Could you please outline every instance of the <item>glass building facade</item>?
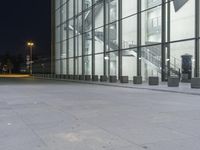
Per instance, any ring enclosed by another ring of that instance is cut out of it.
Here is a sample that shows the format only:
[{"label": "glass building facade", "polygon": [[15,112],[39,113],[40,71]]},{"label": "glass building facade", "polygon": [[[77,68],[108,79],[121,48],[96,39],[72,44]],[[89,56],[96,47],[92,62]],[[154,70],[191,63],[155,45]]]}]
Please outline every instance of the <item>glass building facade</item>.
[{"label": "glass building facade", "polygon": [[200,4],[199,0],[52,0],[52,64],[54,73],[62,75],[98,75],[117,76],[119,80],[121,76],[129,76],[130,81],[135,76],[143,76],[143,81],[147,81],[149,76],[159,76],[162,81],[166,81],[169,76],[179,76],[188,78],[199,77],[200,71],[200,50],[199,46],[200,42]]}]

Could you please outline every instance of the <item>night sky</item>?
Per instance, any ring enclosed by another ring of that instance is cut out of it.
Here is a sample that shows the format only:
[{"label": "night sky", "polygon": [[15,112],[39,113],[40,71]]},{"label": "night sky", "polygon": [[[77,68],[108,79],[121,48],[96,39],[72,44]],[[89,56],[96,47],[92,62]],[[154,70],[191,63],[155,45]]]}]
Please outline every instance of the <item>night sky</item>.
[{"label": "night sky", "polygon": [[8,53],[13,54],[15,55],[20,54],[24,55],[28,51],[26,47],[26,41],[31,40],[36,44],[34,50],[34,54],[37,55],[50,55],[50,51],[51,27],[51,19],[50,0],[3,0],[5,1],[1,1],[0,10],[0,55]]}]

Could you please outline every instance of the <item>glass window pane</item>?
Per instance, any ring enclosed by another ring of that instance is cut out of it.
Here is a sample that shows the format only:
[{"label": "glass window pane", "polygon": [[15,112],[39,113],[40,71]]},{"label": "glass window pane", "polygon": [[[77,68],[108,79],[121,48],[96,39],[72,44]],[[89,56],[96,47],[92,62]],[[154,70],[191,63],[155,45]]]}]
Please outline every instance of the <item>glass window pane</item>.
[{"label": "glass window pane", "polygon": [[155,46],[143,47],[142,49],[141,58],[140,58],[142,66],[142,76],[144,81],[148,81],[148,77],[151,76],[156,76],[161,77],[161,45],[157,45]]},{"label": "glass window pane", "polygon": [[59,74],[66,74],[67,73],[66,66],[66,59],[61,59],[61,73]]},{"label": "glass window pane", "polygon": [[84,19],[83,22],[84,20],[84,25],[83,32],[87,32],[91,30],[92,28],[92,10],[91,9],[85,12],[84,13]]},{"label": "glass window pane", "polygon": [[76,4],[75,10],[76,8],[76,14],[79,14],[82,10],[82,0],[75,0],[76,2],[75,1]]},{"label": "glass window pane", "polygon": [[94,13],[95,11],[95,28],[98,28],[103,26],[104,17],[103,19],[104,16],[102,15],[104,15],[103,10],[104,10],[103,5],[103,3],[99,3],[101,4],[95,5]]},{"label": "glass window pane", "polygon": [[122,18],[132,15],[137,13],[137,0],[122,0]]},{"label": "glass window pane", "polygon": [[106,61],[107,74],[110,75],[114,76],[118,76],[118,52],[110,52],[109,54],[108,52],[106,58],[104,58]]},{"label": "glass window pane", "polygon": [[56,20],[55,24],[56,26],[60,25],[61,21],[60,23],[60,10],[56,10],[56,15],[55,22]]},{"label": "glass window pane", "polygon": [[68,37],[70,38],[74,36],[74,23],[72,18],[71,20],[69,20],[68,33],[69,33]]},{"label": "glass window pane", "polygon": [[142,10],[144,10],[160,5],[162,2],[162,0],[142,0]]},{"label": "glass window pane", "polygon": [[71,58],[67,61],[69,61],[69,74],[73,75],[74,73],[74,60],[75,59]]},{"label": "glass window pane", "polygon": [[61,25],[61,36],[62,34],[61,39],[62,37],[61,41],[63,41],[67,39],[67,34],[66,27],[66,23],[65,23]]},{"label": "glass window pane", "polygon": [[55,54],[55,58],[56,60],[60,59],[60,43],[56,43],[56,48],[55,46],[56,49],[54,50],[56,50]]},{"label": "glass window pane", "polygon": [[183,42],[172,43],[171,46],[171,55],[170,60],[171,70],[171,74],[177,74],[177,70],[178,72],[180,69],[181,77],[181,78],[184,82],[187,78],[191,79],[191,77],[194,77],[195,61],[194,45],[194,41],[185,41]]},{"label": "glass window pane", "polygon": [[83,34],[84,44],[84,55],[88,55],[92,53],[92,32],[88,32],[88,33]]},{"label": "glass window pane", "polygon": [[190,0],[178,10],[176,12],[174,8],[174,4],[172,1],[171,4],[171,21],[170,19],[171,25],[171,39],[172,41],[177,40],[189,38],[193,38],[194,37],[195,29],[195,10],[194,12],[195,6],[195,2],[194,0]]},{"label": "glass window pane", "polygon": [[92,6],[92,0],[83,0],[83,10],[84,10]]},{"label": "glass window pane", "polygon": [[55,40],[56,43],[60,42],[60,37],[61,39],[60,32],[60,27],[56,27],[56,31]]},{"label": "glass window pane", "polygon": [[111,0],[106,0],[106,13],[107,11],[106,18],[107,16],[106,21],[107,23],[111,23],[117,20],[118,20],[118,0],[114,0],[110,1]]},{"label": "glass window pane", "polygon": [[153,9],[151,9],[142,13],[142,45],[147,45],[151,44],[160,43],[161,41],[161,30],[162,26],[161,25],[161,7],[157,7]]},{"label": "glass window pane", "polygon": [[67,19],[67,15],[66,8],[67,7],[65,3],[61,8],[61,14],[62,18],[61,19],[63,24],[64,21],[65,23]]},{"label": "glass window pane", "polygon": [[85,56],[84,59],[85,71],[85,75],[91,75],[92,73],[92,57],[90,56]]},{"label": "glass window pane", "polygon": [[103,61],[104,59],[103,54],[97,54],[99,55],[95,55],[95,75],[100,75],[98,76],[103,75],[103,66],[104,62]]},{"label": "glass window pane", "polygon": [[74,15],[74,9],[73,11],[74,6],[73,8],[74,4],[73,5],[74,1],[75,0],[69,0],[68,3],[69,3],[68,6],[68,14],[69,18],[72,18]]},{"label": "glass window pane", "polygon": [[74,39],[72,38],[68,40],[69,44],[69,57],[74,57]]},{"label": "glass window pane", "polygon": [[65,4],[67,0],[61,0],[61,5]]},{"label": "glass window pane", "polygon": [[99,53],[103,52],[104,48],[104,31],[103,33],[104,29],[103,28],[99,28],[95,30],[95,53]]},{"label": "glass window pane", "polygon": [[55,68],[55,72],[56,74],[60,74],[60,60],[56,60]]},{"label": "glass window pane", "polygon": [[[134,47],[138,46],[137,45],[137,16],[131,16],[133,17],[129,17],[123,20],[122,21],[122,48],[124,49]],[[131,23],[131,27],[130,25]]]},{"label": "glass window pane", "polygon": [[129,80],[133,80],[133,76],[136,76],[137,74],[137,49],[132,49],[128,50],[123,50],[122,53],[122,75],[125,76],[129,76]]},{"label": "glass window pane", "polygon": [[76,70],[76,75],[81,75],[82,73],[82,57],[77,57],[75,58],[76,62],[75,60]]},{"label": "glass window pane", "polygon": [[56,0],[55,3],[55,8],[58,9],[59,8],[61,3],[60,4],[60,0]]},{"label": "glass window pane", "polygon": [[106,44],[105,42],[107,50],[107,51],[111,51],[119,49],[118,48],[118,23],[116,22],[111,24],[110,24],[106,26]]},{"label": "glass window pane", "polygon": [[76,52],[76,56],[81,56],[82,54],[82,35],[80,35],[76,37],[76,46],[75,50]]},{"label": "glass window pane", "polygon": [[63,41],[61,44],[61,48],[62,46],[61,51],[61,58],[64,59],[66,58],[66,48],[67,46],[66,41]]}]

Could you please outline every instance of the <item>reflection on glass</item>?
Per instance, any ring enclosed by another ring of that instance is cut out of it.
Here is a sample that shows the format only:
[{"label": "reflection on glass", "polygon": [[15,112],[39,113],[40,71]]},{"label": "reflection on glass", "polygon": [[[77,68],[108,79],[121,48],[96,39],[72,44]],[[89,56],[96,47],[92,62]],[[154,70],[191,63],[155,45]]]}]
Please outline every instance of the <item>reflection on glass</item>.
[{"label": "reflection on glass", "polygon": [[[171,1],[166,0],[164,4],[166,9],[166,31],[162,30],[162,4],[163,0],[141,0],[141,7],[142,11],[138,12],[138,0],[122,0],[122,10],[119,16],[119,0],[55,0],[55,38],[54,42],[55,48],[55,69],[57,74],[66,74],[66,73],[79,75],[83,74],[91,76],[93,71],[97,75],[113,75],[118,76],[119,72],[125,76],[129,76],[129,79],[138,74],[141,73],[136,71],[140,69],[144,80],[147,81],[149,76],[157,76],[161,77],[161,74],[170,75],[181,75],[182,78],[186,78],[189,71],[191,71],[191,77],[188,74],[189,78],[194,76],[195,68],[195,40],[194,42],[195,36],[195,0]],[[163,48],[167,58],[161,59],[162,32],[166,32],[166,39],[170,40]],[[141,35],[137,35],[138,31],[138,25],[141,25]],[[141,50],[141,58],[137,59],[138,50]],[[141,61],[141,68],[137,68],[138,61]],[[122,62],[122,70],[119,70],[119,62]],[[168,36],[168,24],[170,24],[170,33]],[[121,52],[121,61],[119,61],[119,49]],[[140,19],[138,13],[140,14],[141,18],[141,22],[136,22]],[[170,15],[169,22],[168,21],[168,12]],[[170,11],[169,13],[167,7],[170,6]],[[120,22],[123,27],[119,28]],[[141,45],[136,45],[140,42],[141,39]],[[123,47],[120,49],[119,45]],[[184,42],[179,41],[184,40]]]},{"label": "reflection on glass", "polygon": [[149,76],[156,76],[161,77],[161,47],[160,45],[156,45],[156,46],[143,47],[141,53],[141,59],[140,59],[142,67],[141,66],[142,72],[142,76],[144,81],[147,81]]},{"label": "reflection on glass", "polygon": [[195,18],[195,10],[194,12],[195,4],[195,0],[189,0],[186,4],[177,11],[175,11],[173,4],[173,2],[171,2],[171,21],[170,19],[171,25],[171,39],[172,41],[177,40],[189,38],[193,38],[195,34],[195,24],[194,26]]}]

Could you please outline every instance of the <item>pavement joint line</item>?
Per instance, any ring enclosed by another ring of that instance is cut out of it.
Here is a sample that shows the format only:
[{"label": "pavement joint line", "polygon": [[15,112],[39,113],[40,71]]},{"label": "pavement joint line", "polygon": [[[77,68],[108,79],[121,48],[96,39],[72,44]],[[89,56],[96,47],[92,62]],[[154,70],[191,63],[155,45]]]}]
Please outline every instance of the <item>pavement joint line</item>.
[{"label": "pavement joint line", "polygon": [[[144,149],[143,146],[144,145],[138,144],[130,140],[119,135],[109,131],[109,130],[106,129],[90,122],[86,121],[83,120],[76,116],[75,114],[68,111],[67,112],[68,113],[75,118],[75,119],[80,121],[80,120],[85,123],[93,126],[108,133],[109,134],[117,137],[129,143],[129,144],[137,146]],[[60,107],[55,107],[55,105],[49,105],[52,107],[62,112],[66,112],[67,111],[65,110],[64,110]]]},{"label": "pavement joint line", "polygon": [[48,147],[48,146],[44,140],[43,141],[42,137],[39,137],[41,136],[37,134],[35,130],[36,129],[34,129],[28,125],[28,123],[23,119],[22,115],[20,115],[16,110],[12,111],[18,116],[25,125],[28,129],[29,128],[32,133],[38,138],[42,145]]},{"label": "pavement joint line", "polygon": [[126,88],[133,89],[140,89],[153,91],[164,92],[172,93],[181,94],[185,94],[189,95],[200,96],[200,92],[198,93],[191,92],[179,91],[175,91],[167,89],[156,89],[150,88],[140,87],[136,87],[124,85],[111,84],[107,83],[108,84],[101,82],[102,83],[98,82],[89,81],[91,82],[78,80],[61,79],[59,79],[46,78],[38,77],[32,77],[35,79],[53,80],[56,81],[63,81],[67,82],[80,83],[84,84],[99,85],[105,86],[116,87]]}]

